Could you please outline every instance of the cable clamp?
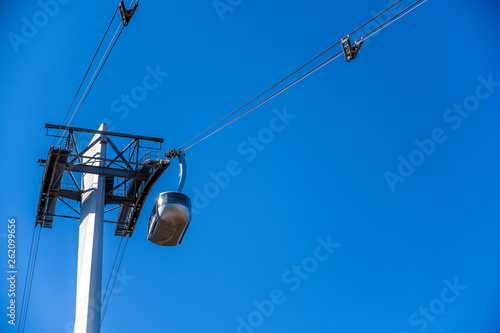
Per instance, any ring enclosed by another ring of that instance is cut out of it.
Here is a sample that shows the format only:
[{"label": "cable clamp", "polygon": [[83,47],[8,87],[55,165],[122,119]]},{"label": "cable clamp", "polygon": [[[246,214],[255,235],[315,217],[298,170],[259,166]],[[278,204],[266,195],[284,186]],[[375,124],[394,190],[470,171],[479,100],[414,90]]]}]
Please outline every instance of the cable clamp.
[{"label": "cable clamp", "polygon": [[123,0],[121,0],[119,5],[120,15],[121,13],[122,22],[124,26],[127,26],[131,19],[134,13],[138,6],[138,0],[136,2],[133,8],[129,10],[125,9],[125,6]]},{"label": "cable clamp", "polygon": [[174,149],[172,149],[165,153],[164,152],[164,156],[170,159],[180,155],[183,151],[179,149],[180,150]]},{"label": "cable clamp", "polygon": [[353,44],[351,44],[350,39],[350,35],[349,35],[344,38],[341,41],[346,61],[349,62],[354,59],[355,59],[363,42],[363,38],[361,38]]}]

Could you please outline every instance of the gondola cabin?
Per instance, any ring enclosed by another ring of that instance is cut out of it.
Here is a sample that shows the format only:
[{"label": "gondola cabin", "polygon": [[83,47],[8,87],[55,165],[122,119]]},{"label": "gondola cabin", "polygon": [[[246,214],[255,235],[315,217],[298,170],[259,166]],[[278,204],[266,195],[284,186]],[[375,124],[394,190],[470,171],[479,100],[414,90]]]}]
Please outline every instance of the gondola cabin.
[{"label": "gondola cabin", "polygon": [[191,220],[191,203],[189,197],[182,193],[178,192],[163,192],[157,196],[154,207],[149,219],[148,228],[148,240],[158,245],[165,246],[175,246],[181,243]]}]

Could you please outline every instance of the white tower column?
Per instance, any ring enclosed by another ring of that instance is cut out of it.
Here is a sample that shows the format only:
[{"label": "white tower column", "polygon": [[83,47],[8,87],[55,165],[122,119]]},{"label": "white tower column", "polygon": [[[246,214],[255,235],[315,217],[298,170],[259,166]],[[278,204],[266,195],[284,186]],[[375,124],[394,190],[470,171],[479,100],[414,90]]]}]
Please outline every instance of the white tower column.
[{"label": "white tower column", "polygon": [[[77,291],[76,302],[76,311],[74,333],[100,333],[102,274],[103,225],[105,198],[105,185],[104,176],[83,173],[81,188],[83,192],[81,203],[78,250]],[[98,142],[84,154],[83,163],[87,165],[98,166],[104,166],[104,162],[96,161],[94,157],[106,158],[106,136],[96,133],[90,144],[91,145],[97,140]],[[107,131],[107,125],[102,123],[98,131]]]}]

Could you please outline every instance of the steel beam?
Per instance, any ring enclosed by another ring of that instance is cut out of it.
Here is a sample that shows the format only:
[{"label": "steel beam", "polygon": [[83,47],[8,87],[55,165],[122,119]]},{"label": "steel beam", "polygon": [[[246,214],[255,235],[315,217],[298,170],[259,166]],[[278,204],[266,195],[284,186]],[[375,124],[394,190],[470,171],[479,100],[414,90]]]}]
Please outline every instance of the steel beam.
[{"label": "steel beam", "polygon": [[113,176],[117,177],[144,180],[148,178],[148,174],[128,170],[113,168],[108,168],[102,163],[98,166],[91,165],[77,164],[61,163],[57,163],[56,169],[90,174],[90,173],[99,175],[104,176]]},{"label": "steel beam", "polygon": [[[109,136],[123,137],[128,138],[144,140],[162,143],[165,141],[161,138],[151,137],[146,136],[132,135],[123,133],[111,132],[99,130],[94,130],[75,127],[70,127],[66,129],[69,131],[73,131],[90,133],[97,134],[103,134]],[[59,125],[45,124],[45,128],[48,129],[61,129],[65,130],[66,126]]]},{"label": "steel beam", "polygon": [[77,201],[81,201],[81,193],[82,192],[73,190],[55,189],[56,190],[52,189],[50,193],[54,196],[56,197],[60,197]]}]

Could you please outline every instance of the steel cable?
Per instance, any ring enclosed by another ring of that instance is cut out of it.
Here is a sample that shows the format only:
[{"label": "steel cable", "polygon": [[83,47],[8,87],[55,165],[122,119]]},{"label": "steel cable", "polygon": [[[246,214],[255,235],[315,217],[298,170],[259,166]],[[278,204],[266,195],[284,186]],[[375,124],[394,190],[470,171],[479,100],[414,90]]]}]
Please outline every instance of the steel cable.
[{"label": "steel cable", "polygon": [[[92,59],[80,84],[66,113],[61,124],[61,126],[63,125],[74,103],[83,84],[97,55],[100,48],[108,32],[110,27],[115,18],[116,14],[118,10],[118,6],[113,15],[103,36],[102,37],[98,47],[96,50]],[[57,138],[60,130],[59,128],[54,139],[52,143],[53,146]]]},{"label": "steel cable", "polygon": [[[179,149],[187,145],[191,142],[222,122],[248,105],[272,89],[305,67],[324,54],[340,43],[340,40],[339,40],[317,55],[277,82],[249,101],[220,120],[191,139],[179,147]],[[378,14],[350,33],[353,34],[372,21],[390,9],[402,0],[398,0],[390,6]]]},{"label": "steel cable", "polygon": [[[340,51],[309,71],[302,75],[300,77],[274,93],[232,120],[224,125],[218,128],[189,146],[182,150],[186,151],[213,135],[242,117],[275,97],[332,61],[340,56],[343,51]],[[269,88],[264,91],[242,106],[229,114],[178,148],[180,150],[189,143],[193,141],[245,107],[293,75],[337,45],[342,41],[340,40],[335,43],[313,58],[279,81]],[[429,0],[419,0],[399,12],[360,38],[360,40],[364,40],[368,39],[388,26],[398,20],[424,3]],[[401,1],[399,0],[350,33],[348,36],[356,32],[378,17]]]},{"label": "steel cable", "polygon": [[[108,281],[108,287],[111,280],[111,287],[109,293],[109,297],[105,300],[101,306],[101,314],[102,312],[100,325],[102,326],[103,321],[108,307],[111,296],[116,280],[123,258],[126,248],[128,243],[129,237],[125,236],[123,237],[127,237],[124,245],[120,255],[120,247],[117,252],[117,256],[115,257],[115,261],[119,254],[120,259],[118,259],[118,263],[115,274],[114,275],[112,270],[110,277]],[[121,241],[120,244],[121,246]]]},{"label": "steel cable", "polygon": [[38,227],[36,225],[33,233],[30,252],[28,263],[27,272],[23,294],[23,297],[21,307],[19,324],[18,328],[18,332],[24,332],[28,311],[33,279],[34,275],[39,244],[41,231],[42,226]]}]

